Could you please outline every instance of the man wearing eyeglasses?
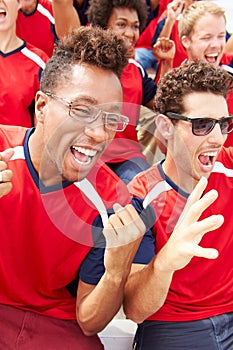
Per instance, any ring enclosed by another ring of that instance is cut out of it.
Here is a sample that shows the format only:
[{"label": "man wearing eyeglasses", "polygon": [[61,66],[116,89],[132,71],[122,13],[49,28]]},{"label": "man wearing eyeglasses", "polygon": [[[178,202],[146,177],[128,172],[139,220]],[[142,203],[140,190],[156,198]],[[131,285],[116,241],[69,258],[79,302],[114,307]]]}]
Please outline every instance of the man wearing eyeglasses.
[{"label": "man wearing eyeglasses", "polygon": [[122,90],[119,78],[122,70],[127,62],[127,50],[122,39],[107,31],[87,27],[76,31],[59,43],[43,74],[40,89],[36,96],[36,110],[37,124],[35,129],[28,129],[12,126],[0,126],[0,202],[0,240],[1,244],[0,265],[0,349],[37,350],[65,350],[104,349],[96,333],[103,329],[118,311],[121,305],[124,285],[131,267],[132,260],[142,235],[145,231],[145,226],[130,202],[130,197],[126,187],[111,170],[98,160],[116,132],[124,131],[129,119],[121,114]]},{"label": "man wearing eyeglasses", "polygon": [[[167,143],[166,159],[137,176],[128,184],[133,197],[133,203],[139,212],[150,206],[154,210],[155,220],[151,229],[145,234],[135,258],[125,290],[124,305],[126,316],[138,323],[134,350],[188,350],[192,349],[205,350],[231,350],[233,346],[233,275],[232,262],[233,240],[232,210],[233,186],[233,148],[225,148],[223,145],[228,134],[233,131],[233,117],[229,116],[226,99],[229,88],[233,86],[232,77],[221,68],[206,62],[192,63],[175,69],[164,76],[159,83],[154,106],[157,115],[156,122],[157,128]],[[186,204],[193,200],[191,193],[198,181],[203,178],[208,179],[208,184],[204,192],[214,189],[218,191],[218,198],[201,216],[196,207],[192,212],[187,206],[184,212],[198,222],[191,226],[181,212]],[[225,218],[222,226],[215,226],[213,233],[201,225],[209,220],[208,216],[214,215],[211,219],[214,227],[219,217],[213,214],[221,214]],[[188,226],[190,231],[184,231]],[[176,233],[178,227],[181,233]],[[198,227],[201,233],[197,233]]]}]

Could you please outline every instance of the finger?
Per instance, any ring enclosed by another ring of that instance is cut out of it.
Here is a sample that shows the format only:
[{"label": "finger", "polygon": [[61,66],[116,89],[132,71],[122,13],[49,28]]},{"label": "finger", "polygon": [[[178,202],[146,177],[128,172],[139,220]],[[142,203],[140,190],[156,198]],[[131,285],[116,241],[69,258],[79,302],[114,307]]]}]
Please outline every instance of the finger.
[{"label": "finger", "polygon": [[208,192],[200,199],[201,196],[203,192],[207,185],[207,179],[203,177],[199,180],[199,181],[190,195],[188,200],[178,221],[177,224],[178,225],[185,219],[189,220],[193,215],[193,222],[197,220],[205,209],[212,203],[216,200],[218,194],[216,190],[212,190]]},{"label": "finger", "polygon": [[12,183],[11,182],[8,182],[4,183],[0,183],[0,198],[7,194],[11,191],[12,187]]},{"label": "finger", "polygon": [[195,223],[192,227],[192,234],[196,236],[197,243],[199,243],[205,234],[209,232],[217,229],[223,224],[224,220],[224,219],[223,215],[219,215],[213,215],[204,219],[200,221]]},{"label": "finger", "polygon": [[10,148],[5,150],[1,152],[0,153],[0,160],[5,161],[5,162],[9,161],[11,157],[12,157],[14,153],[14,149]]},{"label": "finger", "polygon": [[7,170],[0,171],[0,183],[12,181],[11,180],[13,176],[13,172],[12,171],[7,169]]},{"label": "finger", "polygon": [[193,256],[200,257],[208,259],[216,259],[219,255],[219,251],[213,248],[204,248],[200,246],[196,246],[193,251],[192,254]]},{"label": "finger", "polygon": [[[116,204],[114,204],[113,208],[116,214],[120,220],[123,226],[124,225],[129,225],[132,223],[134,223],[140,231],[145,231],[146,228],[138,213],[131,203],[129,204],[124,207],[120,206],[117,202]],[[111,219],[112,215],[110,218],[110,222],[111,220]]]}]

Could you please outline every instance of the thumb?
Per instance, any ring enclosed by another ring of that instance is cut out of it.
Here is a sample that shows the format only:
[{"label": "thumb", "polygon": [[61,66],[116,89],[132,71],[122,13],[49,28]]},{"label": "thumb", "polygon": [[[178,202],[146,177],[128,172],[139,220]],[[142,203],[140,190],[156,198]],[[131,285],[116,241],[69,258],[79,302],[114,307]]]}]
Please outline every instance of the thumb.
[{"label": "thumb", "polygon": [[125,208],[123,207],[118,203],[114,203],[116,204],[113,204],[113,209],[115,213],[118,212],[119,212],[123,209]]},{"label": "thumb", "polygon": [[2,152],[0,152],[0,160],[7,162],[14,154],[14,150],[13,148],[9,148],[7,149]]}]

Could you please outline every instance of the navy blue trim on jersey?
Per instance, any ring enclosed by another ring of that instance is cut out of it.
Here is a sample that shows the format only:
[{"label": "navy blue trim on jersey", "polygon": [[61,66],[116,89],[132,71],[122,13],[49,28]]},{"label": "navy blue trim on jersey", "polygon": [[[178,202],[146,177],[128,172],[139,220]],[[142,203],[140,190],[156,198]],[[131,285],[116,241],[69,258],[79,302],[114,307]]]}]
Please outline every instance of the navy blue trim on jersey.
[{"label": "navy blue trim on jersey", "polygon": [[37,0],[36,0],[36,4],[35,8],[32,12],[28,13],[26,12],[22,9],[18,10],[21,12],[22,12],[22,13],[25,17],[29,17],[34,14],[37,10],[38,5],[39,1]]},{"label": "navy blue trim on jersey", "polygon": [[30,128],[26,133],[25,139],[24,142],[24,149],[25,159],[30,173],[32,177],[34,182],[39,189],[42,194],[60,190],[61,189],[71,185],[71,182],[67,181],[62,182],[51,186],[44,186],[42,182],[40,180],[38,174],[33,165],[30,156],[28,144],[30,136],[32,135],[35,130],[35,128]]},{"label": "navy blue trim on jersey", "polygon": [[21,51],[22,49],[26,47],[26,43],[24,40],[23,43],[21,46],[14,50],[10,52],[6,53],[3,53],[0,49],[0,54],[2,57],[6,57],[14,54]]},{"label": "navy blue trim on jersey", "polygon": [[145,75],[142,77],[143,91],[142,105],[146,106],[146,105],[149,101],[153,99],[157,89],[157,86],[154,80],[148,76],[147,72],[145,70]]},{"label": "navy blue trim on jersey", "polygon": [[155,44],[164,26],[166,20],[166,16],[165,18],[158,22],[156,28],[154,35],[152,39],[152,47]]},{"label": "navy blue trim on jersey", "polygon": [[162,164],[164,161],[165,160],[161,161],[158,165],[158,169],[163,179],[178,193],[182,196],[186,198],[188,198],[190,194],[186,192],[176,185],[164,172],[162,166]]},{"label": "navy blue trim on jersey", "polygon": [[[132,203],[134,207],[137,211],[143,220],[146,225],[147,229],[146,233],[144,235],[140,245],[136,254],[134,258],[133,263],[144,264],[148,264],[155,255],[155,238],[153,233],[151,229],[147,228],[152,227],[155,222],[156,218],[154,210],[150,204],[145,210],[143,207],[143,200],[145,199],[138,198],[134,197],[136,198],[132,198]],[[148,218],[145,220],[146,216]]]}]

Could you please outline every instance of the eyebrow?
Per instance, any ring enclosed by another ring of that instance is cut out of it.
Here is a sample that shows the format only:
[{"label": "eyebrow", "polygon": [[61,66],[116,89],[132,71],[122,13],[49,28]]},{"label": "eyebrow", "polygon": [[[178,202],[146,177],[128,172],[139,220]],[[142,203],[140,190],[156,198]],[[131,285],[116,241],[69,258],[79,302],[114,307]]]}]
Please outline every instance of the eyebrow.
[{"label": "eyebrow", "polygon": [[98,101],[94,98],[90,96],[86,95],[79,95],[79,96],[71,98],[70,97],[70,101],[72,101],[72,103],[78,103],[83,102],[89,104],[98,104]]},{"label": "eyebrow", "polygon": [[128,21],[132,23],[139,23],[139,20],[131,21],[126,17],[119,17],[115,20],[123,20],[128,22]]}]

